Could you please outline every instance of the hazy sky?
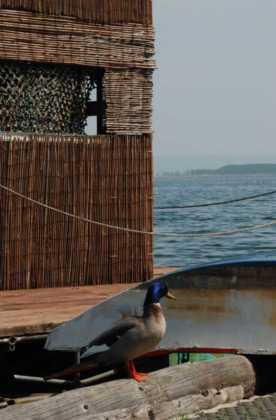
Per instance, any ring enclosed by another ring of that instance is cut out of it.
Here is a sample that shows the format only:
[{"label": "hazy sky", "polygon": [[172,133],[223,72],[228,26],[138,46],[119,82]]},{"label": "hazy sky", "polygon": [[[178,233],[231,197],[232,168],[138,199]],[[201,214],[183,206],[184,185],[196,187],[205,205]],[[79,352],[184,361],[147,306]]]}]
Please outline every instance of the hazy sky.
[{"label": "hazy sky", "polygon": [[180,169],[204,167],[213,167],[227,163],[264,162],[276,162],[276,0],[169,0],[154,0],[155,23],[157,40],[157,61],[158,69],[155,74],[154,120],[154,151],[157,169],[167,169],[174,166]]}]

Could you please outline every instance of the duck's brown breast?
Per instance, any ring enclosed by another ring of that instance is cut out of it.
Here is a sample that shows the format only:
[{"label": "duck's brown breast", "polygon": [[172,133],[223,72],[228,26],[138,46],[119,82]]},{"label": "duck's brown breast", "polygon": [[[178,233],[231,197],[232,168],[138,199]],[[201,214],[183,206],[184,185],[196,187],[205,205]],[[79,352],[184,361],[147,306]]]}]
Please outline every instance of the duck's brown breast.
[{"label": "duck's brown breast", "polygon": [[152,304],[150,308],[149,309],[147,318],[146,323],[148,327],[150,333],[154,336],[155,336],[161,340],[165,334],[166,330],[166,321],[160,304]]}]

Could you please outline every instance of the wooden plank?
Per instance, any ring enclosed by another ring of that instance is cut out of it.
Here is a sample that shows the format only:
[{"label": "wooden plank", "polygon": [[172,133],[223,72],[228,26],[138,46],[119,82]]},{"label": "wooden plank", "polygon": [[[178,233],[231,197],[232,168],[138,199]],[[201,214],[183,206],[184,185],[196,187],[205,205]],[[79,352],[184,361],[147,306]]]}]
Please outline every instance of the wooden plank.
[{"label": "wooden plank", "polygon": [[0,337],[15,335],[36,334],[45,332],[69,319],[73,318],[82,312],[106,299],[133,286],[129,284],[117,284],[115,285],[93,286],[74,288],[65,288],[28,290],[4,292],[0,292]]},{"label": "wooden plank", "polygon": [[[34,334],[39,334],[48,332],[53,328],[87,310],[93,306],[103,301],[136,285],[137,284],[111,284],[113,285],[91,286],[87,286],[76,288],[61,288],[39,289],[8,291],[0,291],[0,337],[20,336]],[[159,276],[174,270],[166,268],[159,268],[155,270],[155,276]]]},{"label": "wooden plank", "polygon": [[86,112],[88,117],[91,116],[97,116],[98,114],[98,107],[99,105],[97,101],[89,101],[87,104],[87,112]]},{"label": "wooden plank", "polygon": [[154,278],[160,277],[171,273],[177,270],[177,268],[169,267],[155,267],[154,270]]}]

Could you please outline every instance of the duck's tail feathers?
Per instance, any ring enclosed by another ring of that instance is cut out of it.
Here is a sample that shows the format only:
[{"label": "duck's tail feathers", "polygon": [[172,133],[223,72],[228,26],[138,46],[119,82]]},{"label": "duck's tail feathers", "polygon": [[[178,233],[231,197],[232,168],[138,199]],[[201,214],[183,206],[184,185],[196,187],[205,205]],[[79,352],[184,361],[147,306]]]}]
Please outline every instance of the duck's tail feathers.
[{"label": "duck's tail feathers", "polygon": [[73,365],[61,371],[59,371],[48,376],[44,378],[46,381],[52,379],[66,378],[67,377],[76,375],[80,373],[98,369],[103,366],[102,361],[102,355],[106,352],[102,352],[95,354],[93,358],[88,361],[84,361],[79,364]]}]

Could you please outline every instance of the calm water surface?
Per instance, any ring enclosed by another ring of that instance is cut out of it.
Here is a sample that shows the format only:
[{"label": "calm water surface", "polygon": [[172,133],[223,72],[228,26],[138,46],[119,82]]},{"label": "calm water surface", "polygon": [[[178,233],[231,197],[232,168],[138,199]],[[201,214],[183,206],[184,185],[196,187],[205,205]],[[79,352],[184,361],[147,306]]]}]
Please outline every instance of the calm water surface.
[{"label": "calm water surface", "polygon": [[[250,225],[268,223],[276,218],[276,194],[261,199],[222,206],[194,209],[162,211],[155,210],[155,230],[161,232],[180,232],[180,238],[155,237],[155,266],[168,266],[183,267],[189,264],[211,262],[218,259],[245,256],[255,253],[276,252],[276,225],[265,229],[217,238],[186,238],[181,232],[201,232],[230,230]],[[159,177],[155,179],[155,207],[164,206],[200,203],[238,198],[245,196],[276,190],[276,175],[255,176],[223,175],[218,176],[209,175],[207,176],[192,176],[172,178]]]}]

